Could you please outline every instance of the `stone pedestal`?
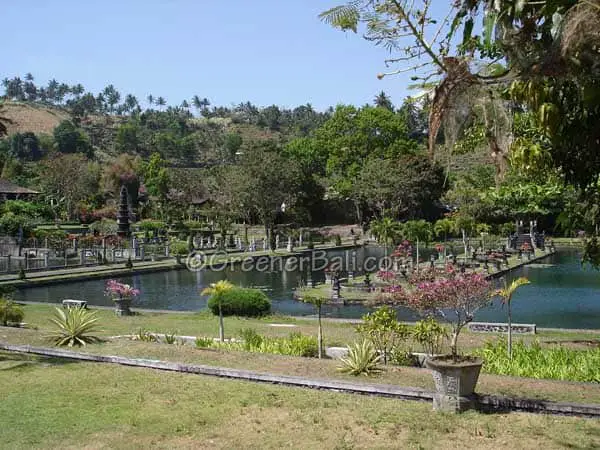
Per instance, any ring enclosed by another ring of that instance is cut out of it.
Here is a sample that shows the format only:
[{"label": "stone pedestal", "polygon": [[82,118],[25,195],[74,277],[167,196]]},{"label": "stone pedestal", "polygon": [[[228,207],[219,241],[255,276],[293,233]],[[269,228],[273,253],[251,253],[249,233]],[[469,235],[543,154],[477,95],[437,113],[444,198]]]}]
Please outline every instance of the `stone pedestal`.
[{"label": "stone pedestal", "polygon": [[131,299],[129,298],[115,298],[117,299],[113,299],[115,303],[115,312],[117,316],[129,316],[133,314],[130,308],[131,304]]},{"label": "stone pedestal", "polygon": [[432,372],[436,388],[436,391],[433,398],[433,409],[439,411],[458,413],[469,409],[474,406],[474,390],[478,379],[482,364],[481,358],[473,358],[473,361],[460,362],[455,363],[445,357],[434,357],[426,360],[425,364]]}]

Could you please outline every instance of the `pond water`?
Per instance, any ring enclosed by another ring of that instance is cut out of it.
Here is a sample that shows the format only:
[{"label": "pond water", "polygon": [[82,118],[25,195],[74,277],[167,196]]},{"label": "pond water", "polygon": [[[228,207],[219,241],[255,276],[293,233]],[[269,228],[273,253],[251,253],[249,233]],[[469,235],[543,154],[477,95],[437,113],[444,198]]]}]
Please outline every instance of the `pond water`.
[{"label": "pond water", "polygon": [[[529,278],[532,284],[520,288],[513,298],[513,321],[520,323],[534,323],[541,327],[600,328],[600,274],[591,269],[584,269],[580,266],[578,250],[564,249],[540,263],[527,266],[511,274],[510,278],[523,275]],[[134,305],[140,308],[196,311],[206,307],[207,298],[199,295],[200,291],[211,283],[226,278],[236,285],[263,289],[272,300],[274,312],[298,316],[315,314],[314,308],[310,305],[295,301],[292,297],[293,289],[307,279],[307,264],[303,270],[280,270],[276,263],[272,270],[263,271],[255,270],[245,272],[238,269],[221,271],[206,270],[195,272],[180,270],[138,275],[118,278],[140,289],[142,293]],[[89,304],[111,306],[113,301],[103,295],[105,280],[91,280],[28,289],[16,292],[14,296],[16,300],[56,303],[65,298],[86,300]],[[369,258],[382,256],[382,249],[375,247],[368,247],[350,251],[330,251],[328,257],[340,257],[351,265],[354,260],[358,266]],[[328,317],[357,318],[369,310],[361,305],[339,306],[328,305],[323,310]],[[479,321],[505,322],[506,312],[497,300],[490,306],[479,311],[475,318]],[[399,317],[404,320],[413,320],[417,317],[409,310],[399,307]],[[323,270],[314,270],[311,277],[322,283],[325,278]],[[422,258],[428,258],[426,251]]]}]

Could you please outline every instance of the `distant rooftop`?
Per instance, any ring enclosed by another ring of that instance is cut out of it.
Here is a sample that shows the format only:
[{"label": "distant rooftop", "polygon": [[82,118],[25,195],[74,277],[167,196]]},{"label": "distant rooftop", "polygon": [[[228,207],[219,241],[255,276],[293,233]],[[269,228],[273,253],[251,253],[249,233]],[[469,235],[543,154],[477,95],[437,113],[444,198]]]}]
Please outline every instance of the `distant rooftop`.
[{"label": "distant rooftop", "polygon": [[21,187],[7,180],[0,179],[0,194],[39,194],[39,192],[27,188]]}]

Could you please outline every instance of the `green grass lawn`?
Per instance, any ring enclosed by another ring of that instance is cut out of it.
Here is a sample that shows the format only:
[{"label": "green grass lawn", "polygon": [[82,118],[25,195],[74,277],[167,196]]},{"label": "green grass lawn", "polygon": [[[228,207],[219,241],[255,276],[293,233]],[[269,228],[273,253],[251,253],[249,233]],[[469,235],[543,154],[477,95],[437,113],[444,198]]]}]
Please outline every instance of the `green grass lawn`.
[{"label": "green grass lawn", "polygon": [[600,444],[600,422],[596,420],[525,414],[482,414],[474,412],[457,415],[433,413],[430,404],[266,385],[194,375],[163,372],[145,369],[47,359],[0,353],[0,416],[3,422],[0,428],[0,445],[5,449],[37,448],[85,449],[119,448],[303,448],[472,448],[477,449],[598,448]]},{"label": "green grass lawn", "polygon": [[[196,313],[183,313],[139,312],[136,316],[116,317],[113,311],[108,309],[96,309],[99,319],[99,324],[102,331],[99,335],[104,337],[135,333],[140,327],[156,333],[173,332],[181,335],[218,337],[218,319],[207,310]],[[277,337],[287,336],[291,332],[316,335],[317,320],[279,315],[272,315],[262,318],[225,317],[225,337],[237,337],[240,330],[244,328],[253,328],[262,335]],[[514,339],[523,339],[526,343],[536,339],[542,342],[556,342],[577,347],[585,344],[569,344],[573,340],[596,341],[600,340],[600,331],[583,330],[548,331],[544,330],[535,335],[514,335]],[[324,339],[327,345],[332,346],[340,345],[344,346],[358,339],[353,323],[323,320]],[[27,327],[41,330],[40,336],[51,327],[49,319],[57,305],[45,304],[29,304],[23,306]],[[488,340],[497,338],[499,334],[483,333],[472,333],[466,330],[461,333],[459,346],[464,349],[479,347]],[[295,327],[278,327],[273,324],[295,325]],[[418,346],[409,343],[413,350],[419,351]],[[10,330],[9,328],[0,328],[0,330]],[[0,337],[4,334],[0,331]]]},{"label": "green grass lawn", "polygon": [[[211,365],[317,378],[336,378],[361,382],[386,383],[434,389],[429,371],[414,368],[389,366],[379,377],[372,378],[347,376],[337,371],[338,361],[230,351],[198,349],[191,345],[181,346],[139,342],[123,339],[106,340],[104,344],[88,345],[83,351],[96,354],[115,355]],[[155,332],[175,331],[180,335],[203,336],[218,336],[217,319],[209,313],[146,313],[136,316],[118,318],[109,310],[98,310],[103,337],[136,333],[137,329],[142,328]],[[583,403],[600,403],[600,385],[526,379],[482,374],[478,387],[478,392],[562,401],[573,401]],[[316,335],[316,321],[282,316],[272,316],[261,319],[225,318],[226,336],[236,336],[241,328],[254,328],[261,334],[269,336],[286,336],[292,331],[299,331],[305,334]],[[0,327],[0,341],[21,344],[44,346],[48,345],[46,337],[51,327],[48,319],[53,311],[51,305],[25,305],[25,320],[34,328],[24,329]],[[559,342],[565,345],[579,348],[589,344],[569,343],[574,340],[597,341],[600,336],[599,332],[565,332],[545,331],[536,336],[523,336],[528,342],[535,338],[545,342]],[[324,321],[324,334],[327,343],[340,345],[355,340],[357,335],[352,324],[328,321]],[[465,332],[462,338],[462,348],[466,350],[481,346],[486,340],[497,339],[499,335]],[[270,326],[273,324],[297,325],[292,328]]]}]

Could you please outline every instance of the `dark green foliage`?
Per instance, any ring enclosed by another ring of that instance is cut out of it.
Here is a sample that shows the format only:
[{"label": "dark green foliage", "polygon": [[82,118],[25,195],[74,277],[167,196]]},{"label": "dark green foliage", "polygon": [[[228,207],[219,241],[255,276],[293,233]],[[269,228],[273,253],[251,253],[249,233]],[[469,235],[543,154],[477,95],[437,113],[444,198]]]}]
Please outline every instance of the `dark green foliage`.
[{"label": "dark green foliage", "polygon": [[336,234],[335,237],[335,245],[337,246],[341,246],[342,244],[342,240],[340,235],[338,234]]},{"label": "dark green foliage", "polygon": [[39,159],[44,155],[39,143],[37,136],[31,132],[25,132],[23,133],[16,133],[10,137],[10,156],[11,156],[20,160],[29,161],[35,161]]},{"label": "dark green foliage", "polygon": [[60,123],[54,130],[53,134],[57,149],[60,153],[80,153],[91,156],[93,150],[88,137],[82,130],[77,128],[72,122],[65,120]]},{"label": "dark green foliage", "polygon": [[11,325],[17,325],[21,323],[24,317],[24,313],[23,309],[14,302],[8,299],[4,298],[0,298],[0,325],[6,326]]},{"label": "dark green foliage", "polygon": [[[224,316],[240,316],[253,317],[267,315],[270,311],[271,303],[267,296],[262,291],[255,289],[235,288],[230,291],[223,293],[221,297],[222,312]],[[208,302],[208,308],[217,316],[219,312],[218,301],[212,296]]]},{"label": "dark green foliage", "polygon": [[20,280],[25,280],[26,278],[26,273],[24,269],[21,264],[19,265],[18,278]]},{"label": "dark green foliage", "polygon": [[130,256],[129,258],[128,256],[128,258],[125,265],[126,268],[131,269],[133,268],[133,263]]}]

